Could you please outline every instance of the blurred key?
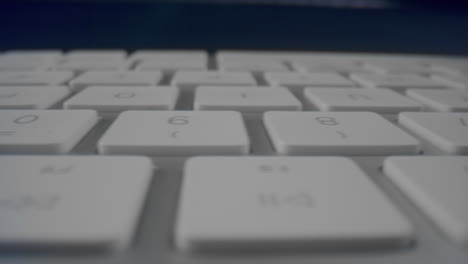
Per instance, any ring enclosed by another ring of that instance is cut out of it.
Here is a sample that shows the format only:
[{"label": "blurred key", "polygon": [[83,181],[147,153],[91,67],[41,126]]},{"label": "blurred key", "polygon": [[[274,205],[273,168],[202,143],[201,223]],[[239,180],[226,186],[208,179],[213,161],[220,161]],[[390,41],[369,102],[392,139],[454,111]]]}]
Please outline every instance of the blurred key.
[{"label": "blurred key", "polygon": [[352,74],[351,78],[361,84],[368,87],[385,88],[389,88],[397,90],[404,90],[408,88],[423,88],[427,89],[434,88],[442,88],[446,87],[446,85],[431,79],[422,76],[411,74]]},{"label": "blurred key", "polygon": [[334,73],[297,73],[293,72],[285,73],[265,73],[265,78],[270,85],[283,86],[290,88],[301,88],[306,86],[323,87],[354,87],[356,86],[354,82],[338,74]]},{"label": "blurred key", "polygon": [[61,250],[109,250],[114,251],[127,249],[132,242],[139,217],[151,179],[153,168],[151,160],[143,157],[60,156],[0,156],[0,177],[2,181],[0,188],[0,250],[4,247],[16,250],[49,250],[55,253]]},{"label": "blurred key", "polygon": [[0,109],[45,109],[49,108],[58,102],[69,94],[69,90],[68,87],[62,86],[34,86],[30,87],[26,86],[20,87],[0,87]]},{"label": "blurred key", "polygon": [[385,173],[406,195],[419,208],[453,241],[463,247],[468,247],[468,208],[465,203],[468,199],[466,188],[468,185],[468,157],[456,156],[445,157],[439,156],[426,156],[424,157],[391,157],[386,159],[384,163],[383,169]]},{"label": "blurred key", "polygon": [[178,86],[182,88],[193,88],[199,86],[221,86],[225,85],[236,86],[255,86],[256,82],[251,73],[245,72],[229,72],[207,71],[180,71],[175,74],[172,80],[172,85]]},{"label": "blurred key", "polygon": [[38,85],[36,86],[58,85],[62,85],[67,83],[74,76],[72,72],[0,72],[0,86],[31,86]]},{"label": "blurred key", "polygon": [[468,91],[459,91],[446,89],[442,90],[411,89],[406,92],[408,96],[422,103],[432,110],[446,112],[468,112]]},{"label": "blurred key", "polygon": [[376,73],[383,74],[430,74],[434,72],[434,68],[433,70],[428,63],[419,62],[415,61],[404,62],[400,61],[399,62],[393,61],[378,61],[372,62],[364,62],[363,67]]},{"label": "blurred key", "polygon": [[317,60],[312,61],[296,62],[292,62],[292,67],[296,70],[301,72],[320,73],[354,73],[371,72],[361,66],[357,62],[351,61],[345,61],[339,60],[335,61]]},{"label": "blurred key", "polygon": [[207,70],[208,65],[206,61],[201,59],[178,59],[180,58],[172,59],[166,59],[162,58],[158,60],[147,60],[137,65],[135,70],[144,72],[145,71],[157,71],[172,72],[181,70],[186,71],[191,71],[191,70],[195,71],[199,70],[200,71]]},{"label": "blurred key", "polygon": [[133,62],[138,62],[161,61],[173,61],[171,62],[180,61],[194,61],[207,62],[208,58],[206,51],[202,50],[139,50],[131,54],[129,60]]},{"label": "blurred key", "polygon": [[69,61],[122,61],[126,59],[127,53],[123,50],[73,50],[66,53],[65,59]]},{"label": "blurred key", "polygon": [[83,74],[72,80],[70,83],[71,88],[76,91],[83,89],[89,86],[154,86],[158,84],[162,78],[162,72],[152,72],[148,73],[140,72],[112,72],[90,71]]},{"label": "blurred key", "polygon": [[96,112],[91,110],[2,110],[0,113],[0,153],[67,153],[85,136],[98,121]]},{"label": "blurred key", "polygon": [[267,61],[257,60],[253,61],[235,60],[226,60],[228,61],[219,62],[218,66],[219,70],[228,72],[233,71],[246,71],[258,73],[266,71],[271,72],[285,72],[289,71],[288,67],[284,63],[276,61],[271,61],[265,60]]},{"label": "blurred key", "polygon": [[433,75],[432,78],[433,79],[446,85],[450,87],[458,88],[464,90],[468,90],[468,76],[458,76],[440,75]]},{"label": "blurred key", "polygon": [[416,113],[409,112],[405,113],[400,113],[398,117],[398,122],[419,137],[420,137],[441,150],[446,153],[453,154],[459,154],[464,155],[468,154],[468,113]]},{"label": "blurred key", "polygon": [[413,239],[412,226],[404,216],[398,211],[360,168],[349,159],[333,157],[196,157],[188,160],[185,165],[178,217],[175,233],[175,243],[178,248],[185,251],[211,251],[215,252],[232,251],[253,251],[268,252],[334,249],[369,249],[377,247],[394,247],[406,244]]},{"label": "blurred key", "polygon": [[264,124],[276,151],[283,155],[382,155],[415,154],[419,152],[420,145],[418,141],[376,113],[366,112],[281,112],[265,112],[264,117]]}]

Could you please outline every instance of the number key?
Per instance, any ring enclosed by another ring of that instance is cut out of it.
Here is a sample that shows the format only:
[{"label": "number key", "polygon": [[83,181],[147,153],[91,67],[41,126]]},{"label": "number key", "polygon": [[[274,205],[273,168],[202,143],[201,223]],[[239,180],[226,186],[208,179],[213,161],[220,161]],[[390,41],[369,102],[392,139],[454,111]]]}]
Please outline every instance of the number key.
[{"label": "number key", "polygon": [[401,154],[416,154],[419,150],[419,142],[415,139],[377,114],[368,112],[267,112],[264,116],[264,122],[273,144],[277,152],[281,154],[304,155],[378,155]]}]

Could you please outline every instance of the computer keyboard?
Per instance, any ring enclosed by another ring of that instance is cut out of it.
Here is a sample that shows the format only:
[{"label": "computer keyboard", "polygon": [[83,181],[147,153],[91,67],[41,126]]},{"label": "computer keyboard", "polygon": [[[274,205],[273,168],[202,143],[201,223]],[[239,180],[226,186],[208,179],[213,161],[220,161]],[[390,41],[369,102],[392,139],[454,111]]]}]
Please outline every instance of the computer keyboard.
[{"label": "computer keyboard", "polygon": [[430,263],[465,264],[468,260],[468,58],[461,56],[295,52],[220,51],[212,55],[204,51],[144,50],[129,53],[119,50],[87,51],[34,50],[30,51],[4,51],[0,56],[0,264],[50,264],[54,263],[89,264],[131,263],[198,264],[279,264]]}]

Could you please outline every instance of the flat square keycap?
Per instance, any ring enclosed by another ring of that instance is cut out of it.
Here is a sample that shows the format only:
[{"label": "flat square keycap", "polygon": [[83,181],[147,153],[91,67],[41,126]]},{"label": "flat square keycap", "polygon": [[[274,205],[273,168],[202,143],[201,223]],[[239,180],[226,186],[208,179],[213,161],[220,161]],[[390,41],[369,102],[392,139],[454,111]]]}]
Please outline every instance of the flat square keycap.
[{"label": "flat square keycap", "polygon": [[4,246],[17,250],[26,249],[63,249],[124,250],[130,246],[151,178],[153,169],[152,163],[149,159],[142,157],[63,156],[0,156],[0,249]]},{"label": "flat square keycap", "polygon": [[354,82],[336,73],[308,73],[286,72],[271,72],[265,73],[265,78],[270,85],[284,86],[289,87],[302,87],[306,86],[323,87],[354,87],[356,86]]},{"label": "flat square keycap", "polygon": [[343,73],[350,74],[348,73],[367,72],[371,72],[364,68],[355,61],[351,61],[349,60],[345,61],[341,60],[323,60],[319,61],[315,60],[313,61],[302,61],[292,62],[292,67],[296,70],[301,72],[322,73]]},{"label": "flat square keycap", "polygon": [[349,88],[336,88],[332,89],[326,88],[306,88],[304,91],[304,95],[306,99],[311,104],[322,111],[369,111],[381,113],[395,113],[403,111],[419,111],[422,109],[422,105],[412,100],[393,91],[386,89]]},{"label": "flat square keycap", "polygon": [[185,251],[252,251],[330,249],[348,249],[402,246],[413,238],[412,226],[359,167],[349,159],[336,157],[196,157],[188,160],[185,165],[175,235],[176,248]]},{"label": "flat square keycap", "polygon": [[260,86],[230,87],[223,86],[217,87],[213,86],[213,87],[202,86],[196,88],[194,103],[194,110],[232,110],[244,112],[259,112],[273,110],[296,111],[302,109],[302,105],[286,88],[280,87],[258,87]]},{"label": "flat square keycap", "polygon": [[0,87],[0,109],[45,109],[49,108],[58,102],[69,94],[69,90],[68,87],[62,86],[22,86],[18,87]]},{"label": "flat square keycap", "polygon": [[69,109],[93,109],[101,113],[115,113],[127,110],[170,110],[174,109],[178,95],[178,88],[167,86],[149,87],[127,86],[114,87],[108,86],[95,86],[87,88],[66,101],[64,104],[64,108]]},{"label": "flat square keycap", "polygon": [[78,61],[82,60],[83,61],[121,61],[125,59],[127,55],[126,51],[122,50],[71,50],[64,55],[65,59],[69,60]]},{"label": "flat square keycap", "polygon": [[92,110],[2,110],[0,113],[0,153],[67,153],[86,135],[97,122],[98,118],[96,112]]},{"label": "flat square keycap", "polygon": [[133,53],[132,53],[129,59],[130,61],[139,62],[164,61],[169,61],[173,62],[178,61],[197,61],[206,63],[208,59],[207,51],[202,50],[139,50]]},{"label": "flat square keycap", "polygon": [[163,156],[181,156],[219,154],[234,155],[245,154],[249,153],[250,143],[241,113],[232,111],[127,111],[120,114],[116,120],[98,142],[99,152],[103,154],[135,154]]},{"label": "flat square keycap", "polygon": [[191,71],[191,70],[195,71],[199,70],[200,71],[207,70],[208,65],[206,60],[200,59],[191,59],[189,58],[184,60],[180,58],[176,58],[172,59],[168,58],[164,59],[162,58],[158,60],[147,60],[142,62],[137,65],[135,70],[144,72],[147,71],[160,71],[171,72],[181,70],[187,71]]},{"label": "flat square keycap", "polygon": [[443,88],[447,86],[440,82],[415,74],[377,74],[358,73],[354,74],[351,74],[350,78],[367,87],[386,88],[390,88],[398,90],[404,90],[408,88],[419,88],[432,89],[436,88],[438,89]]},{"label": "flat square keycap", "polygon": [[449,75],[433,75],[432,78],[433,79],[446,85],[450,87],[457,88],[467,91],[468,89],[468,75],[453,76]]},{"label": "flat square keycap", "polygon": [[447,112],[468,112],[468,90],[464,91],[452,90],[446,89],[436,90],[418,89],[411,89],[406,91],[407,96],[415,100],[420,102],[425,105],[429,108],[436,111]]},{"label": "flat square keycap", "polygon": [[69,80],[73,78],[73,72],[45,72],[41,71],[33,72],[22,72],[18,71],[16,72],[0,72],[0,86],[29,86],[36,85],[40,86],[55,85],[61,85],[66,84]]},{"label": "flat square keycap", "polygon": [[145,72],[115,72],[89,71],[79,76],[71,81],[70,85],[73,90],[80,90],[89,86],[154,86],[158,84],[162,78],[162,74],[159,72],[143,73]]},{"label": "flat square keycap", "polygon": [[256,60],[252,61],[246,60],[226,60],[218,63],[218,66],[221,71],[240,71],[261,72],[265,71],[278,72],[288,72],[289,70],[287,66],[283,63],[278,61],[262,60]]},{"label": "flat square keycap", "polygon": [[174,74],[172,81],[172,85],[178,86],[183,88],[185,87],[192,88],[197,86],[208,85],[232,85],[237,86],[242,85],[251,86],[256,85],[256,81],[251,73],[247,72],[230,72],[208,71],[180,71]]},{"label": "flat square keycap", "polygon": [[420,146],[419,141],[388,121],[378,114],[369,112],[288,112],[272,111],[264,113],[264,123],[269,136],[275,149],[279,154],[288,155],[374,155],[407,154],[418,154]]},{"label": "flat square keycap", "polygon": [[421,156],[419,157],[391,157],[386,159],[384,163],[384,172],[406,195],[420,209],[453,241],[463,247],[468,247],[468,208],[466,204],[468,197],[466,189],[468,185],[468,157],[464,156]]},{"label": "flat square keycap", "polygon": [[426,112],[422,113],[404,112],[399,114],[397,122],[417,136],[432,144],[445,153],[454,154],[468,154],[468,113],[456,113]]}]

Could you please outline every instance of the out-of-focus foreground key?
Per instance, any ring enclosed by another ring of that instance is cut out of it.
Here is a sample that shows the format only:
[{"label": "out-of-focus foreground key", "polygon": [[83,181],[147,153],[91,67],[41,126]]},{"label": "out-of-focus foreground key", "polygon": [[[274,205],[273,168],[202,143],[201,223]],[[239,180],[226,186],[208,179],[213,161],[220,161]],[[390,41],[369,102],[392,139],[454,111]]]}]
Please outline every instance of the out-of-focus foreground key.
[{"label": "out-of-focus foreground key", "polygon": [[188,160],[186,165],[175,236],[176,246],[182,250],[195,251],[294,250],[323,249],[347,249],[397,246],[407,243],[413,236],[411,225],[368,178],[361,169],[350,160],[345,158],[329,157],[198,157]]},{"label": "out-of-focus foreground key", "polygon": [[20,250],[49,249],[55,251],[59,249],[118,250],[126,249],[130,245],[151,177],[153,168],[151,160],[143,157],[57,156],[1,156],[0,161],[0,246]]},{"label": "out-of-focus foreground key", "polygon": [[466,188],[468,185],[468,157],[456,156],[445,157],[437,156],[430,156],[428,157],[391,157],[386,159],[384,163],[384,171],[399,188],[423,211],[428,215],[451,240],[463,246],[468,246],[468,207],[465,205],[468,200],[468,196]]}]

